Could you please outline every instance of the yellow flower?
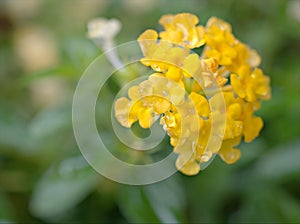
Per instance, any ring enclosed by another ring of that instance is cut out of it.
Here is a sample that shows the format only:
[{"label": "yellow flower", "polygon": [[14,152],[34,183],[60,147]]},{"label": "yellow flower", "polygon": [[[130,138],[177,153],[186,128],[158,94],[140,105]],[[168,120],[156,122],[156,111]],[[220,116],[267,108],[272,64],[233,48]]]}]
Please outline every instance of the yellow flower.
[{"label": "yellow flower", "polygon": [[185,92],[184,88],[179,84],[169,79],[162,76],[158,73],[154,73],[146,80],[142,82],[137,86],[130,87],[128,91],[128,95],[131,100],[125,97],[119,98],[115,103],[115,114],[117,119],[122,126],[129,128],[135,121],[139,121],[140,126],[144,128],[149,128],[154,122],[157,116],[166,113],[171,109],[171,105],[177,105],[181,104],[184,100]]},{"label": "yellow flower", "polygon": [[261,62],[261,61],[260,57],[256,51],[252,49],[248,46],[238,41],[237,40],[237,44],[234,47],[237,53],[236,57],[231,60],[233,60],[231,64],[227,66],[227,69],[231,72],[235,72],[239,70],[241,66],[247,66],[253,68],[259,66],[259,65]]},{"label": "yellow flower", "polygon": [[154,123],[155,119],[152,108],[150,107],[145,106],[145,105],[142,100],[138,100],[133,102],[128,99],[124,97],[118,99],[115,103],[115,115],[120,124],[125,127],[130,128],[133,123],[138,120],[139,121],[139,125],[144,128],[148,128]]},{"label": "yellow flower", "polygon": [[162,17],[158,22],[164,27],[165,31],[160,32],[159,36],[164,40],[166,40],[176,44],[181,45],[190,49],[202,46],[205,42],[204,37],[204,26],[196,26],[199,21],[195,15],[187,13],[182,13],[175,15],[166,15]]},{"label": "yellow flower", "polygon": [[270,82],[269,77],[265,76],[264,75],[261,69],[256,68],[251,74],[251,72],[250,68],[248,66],[244,66],[239,69],[238,74],[231,74],[230,78],[233,89],[237,94],[237,95],[242,98],[246,98],[244,99],[249,102],[254,102],[258,100],[266,100],[270,99],[271,95],[271,92],[269,84]]},{"label": "yellow flower", "polygon": [[205,54],[207,58],[213,57],[217,59],[220,65],[224,66],[231,72],[236,72],[241,66],[246,65],[250,67],[255,67],[259,65],[261,60],[257,52],[246,45],[237,40],[231,32],[231,26],[224,21],[213,16],[207,23],[206,28],[206,32],[205,36],[206,46]]},{"label": "yellow flower", "polygon": [[231,26],[227,23],[214,17],[207,22],[206,29],[205,38],[206,46],[209,46],[208,47],[205,52],[207,58],[211,58],[212,57],[216,58],[219,64],[224,66],[231,65],[233,58],[235,58],[237,54],[237,53],[233,46],[235,45],[235,41],[236,41],[234,37],[231,33]]},{"label": "yellow flower", "polygon": [[[270,99],[271,95],[270,80],[259,67],[261,60],[257,52],[238,40],[232,33],[231,24],[215,17],[210,18],[205,27],[197,25],[199,21],[196,16],[188,13],[183,13],[175,15],[164,15],[159,22],[165,30],[158,34],[155,30],[147,30],[139,36],[138,40],[144,56],[140,61],[143,65],[150,66],[154,71],[148,78],[136,86],[132,86],[128,91],[128,98],[122,97],[115,102],[115,115],[120,124],[129,129],[133,123],[138,121],[141,127],[148,128],[159,118],[160,123],[170,138],[170,143],[178,157],[176,161],[176,168],[187,175],[196,175],[201,169],[200,165],[208,162],[216,153],[228,164],[235,163],[241,156],[240,150],[236,148],[241,141],[250,142],[258,136],[263,126],[262,118],[254,116],[254,112],[260,108],[260,101]],[[189,50],[204,45],[202,56]]]},{"label": "yellow flower", "polygon": [[157,41],[158,36],[155,30],[146,30],[138,39],[140,45],[142,49],[143,53],[145,57],[141,59],[142,63],[147,66],[151,66],[154,71],[164,73],[166,77],[167,77],[175,81],[181,81],[182,77],[182,72],[181,67],[185,58],[189,53],[188,49],[175,46],[173,46],[170,42],[166,41]]}]

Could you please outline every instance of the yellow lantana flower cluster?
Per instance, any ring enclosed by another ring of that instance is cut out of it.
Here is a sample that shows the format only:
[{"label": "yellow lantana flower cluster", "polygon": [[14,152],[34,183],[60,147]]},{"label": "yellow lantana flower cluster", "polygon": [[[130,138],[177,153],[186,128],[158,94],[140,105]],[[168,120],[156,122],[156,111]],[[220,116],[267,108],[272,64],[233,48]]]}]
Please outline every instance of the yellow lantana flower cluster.
[{"label": "yellow lantana flower cluster", "polygon": [[[114,104],[115,115],[120,124],[129,129],[133,123],[138,121],[141,127],[148,128],[158,119],[170,138],[170,143],[174,148],[174,152],[179,155],[175,165],[180,171],[188,175],[193,175],[199,173],[201,164],[210,161],[216,153],[228,164],[235,163],[241,156],[240,150],[236,148],[240,143],[242,139],[246,142],[250,142],[257,137],[263,126],[263,122],[261,118],[254,115],[255,111],[259,109],[261,101],[270,99],[271,94],[269,77],[265,76],[259,66],[261,59],[257,52],[238,40],[232,33],[232,29],[229,23],[215,17],[210,18],[205,26],[199,25],[197,16],[187,13],[183,13],[175,15],[164,15],[159,22],[165,30],[158,32],[149,28],[139,36],[138,40],[144,56],[141,60],[141,63],[152,68],[155,72],[137,86],[132,86],[128,91],[128,97],[120,97]],[[214,134],[221,137],[221,143],[207,147]],[[226,120],[213,130],[213,123],[218,124],[218,113],[223,113]],[[190,145],[182,143],[188,138],[196,133],[197,137]],[[201,56],[191,51],[191,49],[202,50]],[[192,102],[193,107],[189,106],[188,101]],[[222,107],[222,100],[225,107]]]}]

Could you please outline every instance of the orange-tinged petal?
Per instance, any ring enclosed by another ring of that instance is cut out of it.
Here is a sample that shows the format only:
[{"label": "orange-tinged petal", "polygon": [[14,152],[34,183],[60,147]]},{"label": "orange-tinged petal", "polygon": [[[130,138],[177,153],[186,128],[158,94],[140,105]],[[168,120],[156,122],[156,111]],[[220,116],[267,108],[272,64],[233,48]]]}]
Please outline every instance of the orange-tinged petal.
[{"label": "orange-tinged petal", "polygon": [[216,58],[212,57],[213,58],[205,59],[203,61],[204,63],[209,70],[210,71],[213,73],[215,73],[218,69],[218,62]]}]

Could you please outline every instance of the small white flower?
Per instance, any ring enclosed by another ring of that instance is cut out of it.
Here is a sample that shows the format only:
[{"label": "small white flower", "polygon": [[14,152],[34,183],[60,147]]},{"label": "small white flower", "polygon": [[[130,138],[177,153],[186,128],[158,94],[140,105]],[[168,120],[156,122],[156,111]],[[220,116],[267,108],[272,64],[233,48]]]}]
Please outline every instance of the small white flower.
[{"label": "small white flower", "polygon": [[299,23],[300,21],[300,1],[296,0],[292,0],[288,2],[287,10],[287,14],[293,19],[297,22]]},{"label": "small white flower", "polygon": [[87,26],[88,28],[88,37],[94,41],[94,42],[101,50],[106,51],[105,55],[112,65],[117,69],[124,67],[124,66],[117,53],[115,47],[114,39],[115,37],[119,32],[121,28],[121,22],[115,18],[111,19],[101,18],[95,18],[90,21]]},{"label": "small white flower", "polygon": [[113,40],[114,38],[119,32],[121,28],[121,24],[119,20],[115,19],[109,19],[109,20],[105,18],[95,18],[88,23],[88,37],[92,39],[102,40],[106,41],[109,40]]}]

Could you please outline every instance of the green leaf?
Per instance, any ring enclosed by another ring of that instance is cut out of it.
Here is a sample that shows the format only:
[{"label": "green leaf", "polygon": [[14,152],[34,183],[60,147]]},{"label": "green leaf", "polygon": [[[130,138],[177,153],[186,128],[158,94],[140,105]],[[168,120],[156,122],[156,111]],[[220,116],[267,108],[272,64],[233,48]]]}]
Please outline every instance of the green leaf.
[{"label": "green leaf", "polygon": [[71,128],[72,124],[71,115],[71,108],[69,107],[60,107],[62,108],[47,109],[39,113],[34,117],[29,126],[29,132],[32,138],[36,140],[44,140],[45,138],[49,138],[49,136],[57,136],[57,134],[61,131],[66,129],[67,128]]},{"label": "green leaf", "polygon": [[239,223],[243,222],[256,223],[300,223],[300,203],[279,188],[272,186],[263,186],[258,184],[251,189],[247,194],[243,205],[241,209],[231,217],[230,223]]},{"label": "green leaf", "polygon": [[13,206],[12,205],[8,199],[5,194],[0,193],[0,223],[5,223],[12,222],[14,219],[14,215],[12,211]]},{"label": "green leaf", "polygon": [[50,168],[46,173],[39,181],[33,193],[30,203],[30,209],[33,215],[43,219],[48,219],[55,218],[63,214],[75,206],[81,201],[95,188],[101,178],[86,162],[83,157],[79,156],[80,157],[72,157],[64,160],[56,166]]},{"label": "green leaf", "polygon": [[[32,143],[30,140],[27,129],[25,119],[20,116],[17,112],[13,111],[5,105],[1,104],[0,107],[0,145],[3,145],[7,147],[12,147],[16,149],[23,154],[31,154],[34,148]],[[0,147],[1,150],[5,149],[4,147]]]},{"label": "green leaf", "polygon": [[63,44],[63,49],[62,49],[65,60],[68,63],[69,67],[70,67],[77,70],[77,72],[79,71],[83,72],[87,65],[88,66],[98,55],[99,57],[99,50],[88,38],[80,36],[76,36],[70,38],[70,37],[65,40]]},{"label": "green leaf", "polygon": [[185,207],[185,197],[183,189],[181,187],[181,183],[176,179],[176,175],[170,178],[161,182],[149,185],[143,186],[125,186],[120,189],[119,195],[119,199],[118,203],[120,208],[122,212],[129,222],[142,223],[156,222],[163,223],[177,223],[182,221],[183,217],[183,211]]},{"label": "green leaf", "polygon": [[72,65],[68,64],[61,64],[61,65],[43,70],[42,70],[32,73],[26,75],[21,77],[17,80],[20,86],[26,88],[33,83],[37,81],[41,80],[45,78],[56,77],[62,80],[67,82],[76,78],[77,81],[78,77],[78,72]]},{"label": "green leaf", "polygon": [[224,222],[223,218],[219,213],[227,199],[230,194],[235,191],[235,183],[231,172],[233,172],[236,168],[236,164],[229,166],[222,161],[217,157],[204,171],[200,171],[198,175],[192,177],[188,176],[184,176],[186,190],[188,198],[188,207],[190,215],[190,221],[194,223],[199,223],[200,221],[203,223],[220,223]]},{"label": "green leaf", "polygon": [[255,173],[259,174],[259,178],[271,180],[279,180],[283,178],[287,178],[293,176],[298,177],[300,173],[300,164],[299,160],[300,156],[300,140],[296,141],[288,144],[275,149],[271,150],[260,159],[257,164],[255,169]]},{"label": "green leaf", "polygon": [[120,191],[118,198],[118,204],[121,211],[126,218],[128,222],[137,223],[145,223],[149,222],[154,223],[158,223],[159,219],[153,210],[144,192],[142,187],[136,186],[123,186]]}]

